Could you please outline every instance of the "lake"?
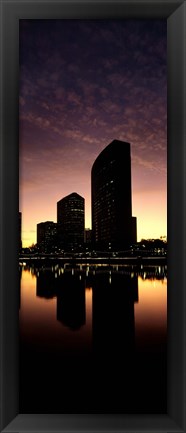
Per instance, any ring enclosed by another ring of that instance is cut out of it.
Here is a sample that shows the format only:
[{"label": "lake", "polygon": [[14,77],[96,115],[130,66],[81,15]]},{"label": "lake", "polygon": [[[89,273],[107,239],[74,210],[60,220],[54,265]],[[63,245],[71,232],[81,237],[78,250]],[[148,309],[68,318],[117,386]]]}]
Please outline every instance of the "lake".
[{"label": "lake", "polygon": [[24,265],[20,267],[20,413],[166,413],[167,391],[167,359],[166,355],[167,333],[167,266],[139,266],[84,264],[76,265],[73,269],[71,265],[55,263],[51,266]]}]

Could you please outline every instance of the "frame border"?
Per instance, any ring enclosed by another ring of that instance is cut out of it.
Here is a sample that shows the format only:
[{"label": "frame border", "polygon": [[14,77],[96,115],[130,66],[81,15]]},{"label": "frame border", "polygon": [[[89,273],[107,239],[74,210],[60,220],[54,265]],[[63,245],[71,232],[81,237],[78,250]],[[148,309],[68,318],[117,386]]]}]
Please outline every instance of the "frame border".
[{"label": "frame border", "polygon": [[[184,265],[186,257],[186,154],[185,146],[186,128],[186,0],[119,0],[82,1],[44,0],[0,0],[1,29],[1,124],[0,128],[1,134],[1,180],[0,185],[1,217],[0,242],[2,246],[0,253],[1,303],[1,354],[0,358],[1,390],[0,412],[1,416],[0,432],[36,432],[40,431],[65,432],[117,432],[136,431],[163,432],[186,432],[186,370],[185,366],[186,328],[186,298],[184,293],[186,284],[186,269]],[[168,217],[168,325],[168,412],[164,415],[82,415],[65,415],[27,415],[19,414],[18,347],[18,289],[19,285],[18,264],[18,199],[19,195],[18,186],[19,171],[18,162],[19,155],[18,146],[18,98],[19,66],[18,62],[19,44],[19,19],[62,18],[86,19],[113,18],[167,18],[168,47]],[[9,269],[11,263],[11,273]]]}]

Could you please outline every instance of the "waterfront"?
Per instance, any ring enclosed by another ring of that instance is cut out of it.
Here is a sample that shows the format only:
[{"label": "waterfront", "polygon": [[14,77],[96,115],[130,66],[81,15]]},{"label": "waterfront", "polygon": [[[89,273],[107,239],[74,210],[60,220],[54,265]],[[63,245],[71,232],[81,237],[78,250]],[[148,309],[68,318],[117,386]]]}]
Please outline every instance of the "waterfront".
[{"label": "waterfront", "polygon": [[52,266],[27,265],[20,267],[21,288],[20,293],[20,412],[27,413],[166,413],[166,336],[167,314],[167,283],[166,266],[138,266],[83,264],[73,267],[57,263]]}]

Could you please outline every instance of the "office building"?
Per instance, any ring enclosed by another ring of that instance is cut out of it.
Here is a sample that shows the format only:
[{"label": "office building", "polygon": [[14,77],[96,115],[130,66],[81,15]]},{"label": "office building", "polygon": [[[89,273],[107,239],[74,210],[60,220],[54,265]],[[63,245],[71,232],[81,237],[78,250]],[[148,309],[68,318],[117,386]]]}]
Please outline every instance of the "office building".
[{"label": "office building", "polygon": [[37,244],[41,252],[45,253],[50,252],[55,252],[57,240],[56,241],[57,231],[57,224],[51,221],[45,221],[47,222],[42,222],[37,224]]},{"label": "office building", "polygon": [[132,216],[132,204],[131,181],[131,166],[130,143],[114,140],[99,154],[92,167],[91,178],[92,210],[92,235],[94,248],[102,250],[123,250],[127,248],[132,244],[136,242],[137,233],[136,224],[136,218]]},{"label": "office building", "polygon": [[83,248],[84,244],[85,213],[84,211],[85,203],[85,199],[75,192],[74,192],[57,202],[57,213],[58,235],[59,247],[66,251],[72,252],[79,251]]},{"label": "office building", "polygon": [[88,228],[89,229],[85,229],[85,244],[86,246],[90,246],[92,243],[92,230]]}]

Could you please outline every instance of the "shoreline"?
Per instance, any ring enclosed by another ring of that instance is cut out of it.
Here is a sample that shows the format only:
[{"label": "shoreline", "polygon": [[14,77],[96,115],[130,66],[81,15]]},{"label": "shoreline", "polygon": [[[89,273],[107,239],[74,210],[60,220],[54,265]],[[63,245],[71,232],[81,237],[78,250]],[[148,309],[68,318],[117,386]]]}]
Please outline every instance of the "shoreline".
[{"label": "shoreline", "polygon": [[138,256],[132,257],[109,257],[111,258],[105,257],[70,257],[50,256],[40,255],[42,256],[20,255],[19,258],[19,262],[29,263],[33,262],[34,263],[44,263],[48,262],[53,263],[59,263],[75,265],[81,264],[90,265],[104,264],[111,265],[111,264],[116,265],[121,265],[119,264],[128,265],[152,265],[157,266],[161,264],[167,266],[167,257],[161,256],[157,257],[153,256],[145,257]]}]

